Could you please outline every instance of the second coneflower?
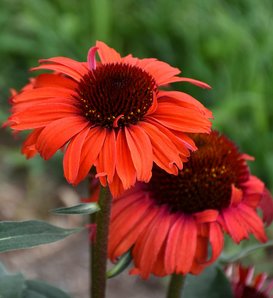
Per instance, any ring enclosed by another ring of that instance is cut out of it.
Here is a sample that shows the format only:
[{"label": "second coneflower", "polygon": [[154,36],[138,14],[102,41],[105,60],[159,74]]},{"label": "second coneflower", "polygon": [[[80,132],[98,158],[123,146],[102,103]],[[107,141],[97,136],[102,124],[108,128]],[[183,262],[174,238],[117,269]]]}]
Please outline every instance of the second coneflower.
[{"label": "second coneflower", "polygon": [[273,279],[267,279],[267,273],[261,273],[255,276],[254,275],[254,267],[244,267],[239,264],[233,264],[228,266],[226,270],[226,274],[229,279],[230,280],[234,296],[234,298],[273,298],[272,290],[273,288]]},{"label": "second coneflower", "polygon": [[[43,74],[34,79],[30,85],[11,98],[12,113],[6,124],[15,131],[32,130],[23,146],[23,153],[28,157],[32,157],[37,151],[45,159],[51,158],[59,148],[64,148],[65,152],[63,164],[65,177],[71,184],[76,184],[86,177],[92,166],[96,166],[97,173],[103,185],[109,183],[112,193],[116,195],[135,184],[136,180],[148,182],[151,178],[153,162],[169,173],[177,174],[183,163],[196,148],[194,142],[185,133],[209,133],[211,125],[209,119],[213,116],[203,105],[186,93],[174,91],[162,91],[160,87],[175,82],[188,82],[204,88],[210,88],[207,84],[193,79],[178,77],[180,71],[163,62],[153,59],[139,59],[131,56],[121,57],[119,53],[102,42],[97,42],[95,47],[91,48],[88,54],[87,62],[80,62],[64,57],[58,57],[42,60],[34,70],[53,70],[52,74]],[[96,62],[96,51],[99,56],[101,62]]]},{"label": "second coneflower", "polygon": [[[216,131],[208,135],[198,134],[193,137],[199,149],[193,153],[178,176],[170,175],[158,167],[154,167],[152,179],[148,184],[138,183],[135,187],[116,199],[113,203],[110,231],[109,256],[113,261],[131,248],[135,268],[132,272],[146,278],[151,274],[162,276],[172,274],[185,274],[190,273],[197,274],[218,258],[223,248],[224,241],[223,237],[224,231],[237,243],[253,234],[261,243],[266,241],[263,223],[257,213],[257,207],[272,209],[272,201],[262,182],[250,173],[246,161],[251,157],[240,153],[234,144],[224,136],[219,135]],[[269,224],[273,215],[267,212],[266,220]]]}]

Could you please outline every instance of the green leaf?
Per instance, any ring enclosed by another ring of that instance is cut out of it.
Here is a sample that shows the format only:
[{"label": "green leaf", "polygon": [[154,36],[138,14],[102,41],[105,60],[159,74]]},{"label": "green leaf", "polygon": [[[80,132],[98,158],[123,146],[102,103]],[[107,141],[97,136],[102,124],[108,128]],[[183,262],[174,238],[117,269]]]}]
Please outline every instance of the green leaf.
[{"label": "green leaf", "polygon": [[58,241],[74,233],[78,232],[82,230],[81,228],[66,229],[54,226],[46,222],[40,221],[30,220],[32,221],[23,221],[19,222],[7,221],[0,222],[0,252],[4,252],[12,250],[29,248],[35,246],[39,245]]},{"label": "green leaf", "polygon": [[6,275],[1,277],[0,280],[0,298],[21,298],[22,296],[23,290],[26,288],[25,281],[22,275],[20,274],[16,274],[12,275]]},{"label": "green leaf", "polygon": [[1,278],[1,277],[8,274],[8,271],[7,273],[6,269],[2,263],[0,263],[0,280]]},{"label": "green leaf", "polygon": [[59,208],[51,210],[51,212],[58,214],[91,214],[96,212],[100,210],[100,208],[98,204],[96,203],[82,203],[71,207],[63,208]]},{"label": "green leaf", "polygon": [[[25,293],[24,294],[23,298],[38,298],[42,297],[49,298],[71,298],[68,294],[61,290],[44,282],[36,280],[26,280],[27,289]],[[26,297],[26,293],[28,294]]]},{"label": "green leaf", "polygon": [[22,296],[22,298],[49,298],[46,296],[42,295],[39,293],[35,291],[30,290],[26,289],[28,290],[25,290]]},{"label": "green leaf", "polygon": [[273,246],[273,241],[271,240],[264,244],[259,244],[247,247],[241,250],[240,251],[240,252],[230,256],[221,256],[220,261],[224,263],[229,263],[236,262],[241,259],[255,252],[256,250],[268,247]]},{"label": "green leaf", "polygon": [[183,297],[192,298],[231,298],[233,297],[230,283],[227,278],[224,272],[216,265],[212,265],[204,270],[202,274],[195,276],[189,275],[186,279],[185,287],[183,293]]},{"label": "green leaf", "polygon": [[131,262],[132,259],[130,251],[128,251],[128,252],[122,255],[118,261],[107,273],[107,278],[112,278],[116,276],[122,272],[128,267]]}]

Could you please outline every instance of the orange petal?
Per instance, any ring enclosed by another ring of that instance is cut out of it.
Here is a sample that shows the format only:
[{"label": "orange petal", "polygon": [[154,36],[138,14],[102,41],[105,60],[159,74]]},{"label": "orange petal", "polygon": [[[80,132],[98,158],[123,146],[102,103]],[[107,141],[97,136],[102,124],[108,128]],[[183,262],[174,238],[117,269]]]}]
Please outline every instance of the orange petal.
[{"label": "orange petal", "polygon": [[57,120],[51,123],[45,127],[39,136],[36,145],[37,149],[41,155],[46,160],[50,158],[54,155],[56,151],[66,144],[73,136],[83,130],[89,123],[84,119],[80,117],[75,116],[73,117],[68,117]]},{"label": "orange petal", "polygon": [[121,61],[121,57],[119,53],[115,50],[112,48],[111,48],[103,42],[99,41],[96,42],[96,47],[98,48],[98,52],[101,62],[105,64],[106,63],[112,63]]},{"label": "orange petal", "polygon": [[38,104],[40,105],[30,107],[26,110],[21,111],[13,114],[9,119],[9,124],[13,129],[17,130],[21,130],[37,128],[45,126],[51,123],[52,121],[72,116],[76,116],[74,115],[77,114],[77,109],[73,105],[56,103],[54,104],[52,103],[51,105],[45,104]]},{"label": "orange petal", "polygon": [[74,181],[70,181],[70,183],[77,184],[85,178],[88,174],[91,169],[92,166],[97,159],[102,147],[105,140],[106,134],[106,129],[99,127],[92,127],[89,132],[83,145],[80,156],[80,162],[79,171],[77,177]]},{"label": "orange petal", "polygon": [[43,129],[35,129],[34,131],[30,133],[24,142],[22,148],[21,152],[27,157],[27,159],[31,158],[37,154],[36,143],[39,136]]},{"label": "orange petal", "polygon": [[78,174],[80,164],[80,160],[83,144],[84,146],[85,141],[91,127],[87,127],[84,129],[79,133],[75,136],[73,137],[66,150],[63,161],[64,175],[68,182],[73,183],[75,180]]},{"label": "orange petal", "polygon": [[97,169],[97,173],[106,173],[108,182],[112,184],[114,173],[115,173],[116,163],[116,138],[115,131],[113,130],[107,130],[106,133],[105,141],[99,154],[99,156],[96,167]]},{"label": "orange petal", "polygon": [[152,148],[150,140],[148,136],[142,128],[136,125],[131,125],[129,128],[125,127],[125,133],[128,145],[130,150],[133,163],[136,170],[137,178],[140,181],[148,182],[150,180],[152,173],[151,171],[153,162],[153,155]]},{"label": "orange petal", "polygon": [[[159,130],[161,129],[154,125],[147,122],[140,122],[139,125],[143,128],[150,138],[153,150],[154,158],[155,163],[169,173],[176,174],[179,172],[174,164],[176,164],[178,168],[182,169],[182,164],[181,159],[179,155],[179,152],[176,147],[166,135]],[[161,145],[164,144],[164,146]]]},{"label": "orange petal", "polygon": [[198,111],[191,109],[180,107],[176,105],[170,103],[162,102],[158,102],[158,108],[151,118],[169,128],[179,131],[191,133],[209,133],[211,129],[211,122],[203,114]]},{"label": "orange petal", "polygon": [[177,217],[176,221],[173,223],[168,235],[166,243],[166,248],[164,260],[165,268],[167,276],[168,275],[174,273],[177,264],[176,251],[179,244],[180,234],[181,218]]},{"label": "orange petal", "polygon": [[132,159],[130,150],[127,143],[126,138],[125,131],[121,128],[118,133],[117,140],[117,154],[116,169],[117,173],[121,180],[123,185],[124,189],[127,189],[134,185],[136,181],[136,172]]},{"label": "orange petal", "polygon": [[42,74],[36,77],[33,86],[34,84],[34,88],[49,87],[58,87],[65,88],[73,90],[77,87],[78,84],[73,80],[70,79],[70,78],[57,74],[52,74],[46,73],[48,74]]},{"label": "orange petal", "polygon": [[184,215],[181,221],[180,228],[180,235],[176,251],[176,273],[179,274],[186,274],[189,272],[193,262],[196,250],[197,242],[197,226],[195,220],[190,216],[186,216]]}]

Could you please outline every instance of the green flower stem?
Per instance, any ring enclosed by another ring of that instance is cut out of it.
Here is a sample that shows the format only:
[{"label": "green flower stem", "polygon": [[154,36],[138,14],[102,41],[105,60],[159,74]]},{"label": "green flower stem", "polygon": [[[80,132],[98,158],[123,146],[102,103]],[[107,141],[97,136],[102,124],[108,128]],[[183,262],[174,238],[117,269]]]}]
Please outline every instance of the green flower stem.
[{"label": "green flower stem", "polygon": [[[101,209],[96,215],[96,238],[95,243],[91,244],[91,298],[104,298],[106,289],[106,273],[107,261],[108,239],[110,216],[112,199],[108,188],[101,188],[100,196],[99,201],[99,205]],[[91,221],[93,224],[93,220],[91,217]]]},{"label": "green flower stem", "polygon": [[170,298],[182,298],[182,293],[184,285],[184,282],[186,277],[185,275],[181,275],[173,274],[171,277],[168,289],[167,296],[165,297]]}]

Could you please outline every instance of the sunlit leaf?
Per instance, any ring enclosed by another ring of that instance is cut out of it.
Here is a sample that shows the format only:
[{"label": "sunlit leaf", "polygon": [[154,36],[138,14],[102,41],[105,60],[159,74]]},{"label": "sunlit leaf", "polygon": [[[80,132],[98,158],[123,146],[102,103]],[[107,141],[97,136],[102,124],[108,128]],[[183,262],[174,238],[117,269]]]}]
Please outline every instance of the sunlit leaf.
[{"label": "sunlit leaf", "polygon": [[66,229],[54,226],[46,222],[40,221],[30,220],[32,221],[23,221],[19,222],[7,221],[0,222],[0,252],[4,252],[14,250],[28,248],[39,245],[58,241],[83,229],[81,228]]},{"label": "sunlit leaf", "polygon": [[96,203],[82,203],[71,207],[67,207],[59,208],[51,210],[51,212],[58,214],[64,214],[62,215],[71,214],[91,214],[96,212],[100,210],[100,208],[98,204]]},{"label": "sunlit leaf", "polygon": [[130,251],[128,251],[128,252],[121,256],[117,263],[107,272],[107,278],[112,278],[123,272],[129,265],[132,259]]}]

